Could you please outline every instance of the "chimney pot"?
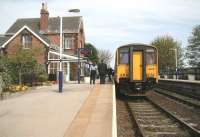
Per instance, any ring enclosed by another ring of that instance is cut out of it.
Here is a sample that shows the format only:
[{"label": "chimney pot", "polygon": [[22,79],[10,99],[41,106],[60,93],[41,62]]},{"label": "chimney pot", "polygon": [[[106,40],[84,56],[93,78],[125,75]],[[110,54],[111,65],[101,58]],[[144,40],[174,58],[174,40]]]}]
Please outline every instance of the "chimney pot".
[{"label": "chimney pot", "polygon": [[42,3],[42,8],[40,12],[40,16],[41,14],[40,19],[40,31],[44,32],[47,31],[48,25],[49,13],[47,9],[47,3],[45,2],[46,3]]},{"label": "chimney pot", "polygon": [[42,9],[44,9],[44,3],[42,3]]}]

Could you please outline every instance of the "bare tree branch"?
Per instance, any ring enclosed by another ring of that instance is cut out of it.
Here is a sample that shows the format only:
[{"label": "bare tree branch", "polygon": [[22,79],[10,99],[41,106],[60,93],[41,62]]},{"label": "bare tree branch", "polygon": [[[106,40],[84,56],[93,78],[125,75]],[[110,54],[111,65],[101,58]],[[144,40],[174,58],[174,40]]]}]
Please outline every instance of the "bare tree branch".
[{"label": "bare tree branch", "polygon": [[104,62],[105,63],[109,66],[112,60],[113,56],[112,52],[110,50],[102,49],[98,49],[98,55],[99,61],[103,60]]}]

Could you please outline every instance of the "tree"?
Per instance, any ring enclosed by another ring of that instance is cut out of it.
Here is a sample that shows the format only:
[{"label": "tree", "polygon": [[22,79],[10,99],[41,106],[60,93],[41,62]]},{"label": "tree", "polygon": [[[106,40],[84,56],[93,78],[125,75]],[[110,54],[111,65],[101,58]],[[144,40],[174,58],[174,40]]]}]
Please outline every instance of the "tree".
[{"label": "tree", "polygon": [[85,48],[91,51],[91,54],[85,56],[90,60],[88,61],[90,61],[98,63],[99,61],[97,53],[97,50],[95,46],[90,43],[86,43],[85,46]]},{"label": "tree", "polygon": [[6,56],[1,56],[0,54],[0,93],[6,89],[7,87],[8,89],[8,87],[11,83],[11,76],[9,75],[8,66],[7,62],[8,60]]},{"label": "tree", "polygon": [[186,49],[186,56],[188,60],[189,65],[193,67],[200,67],[200,25],[199,25],[195,27],[194,26],[192,33],[193,34],[189,37],[188,42],[189,44]]},{"label": "tree", "polygon": [[21,48],[18,48],[15,54],[9,56],[9,67],[10,73],[14,81],[20,83],[18,84],[22,84],[22,77],[23,79],[24,75],[26,75],[33,72],[35,67],[37,63],[37,62],[34,55],[33,50],[27,49],[26,50]]},{"label": "tree", "polygon": [[151,42],[151,45],[156,46],[158,50],[159,66],[159,72],[163,71],[161,70],[171,69],[175,69],[176,65],[175,58],[175,53],[173,49],[177,49],[177,53],[178,61],[177,59],[178,64],[178,68],[182,67],[183,65],[183,51],[181,47],[181,43],[173,39],[173,37],[169,36],[160,36],[156,38]]},{"label": "tree", "polygon": [[43,82],[48,80],[48,75],[46,71],[45,66],[40,64],[37,64],[34,69],[34,73],[36,76],[37,81],[39,82]]},{"label": "tree", "polygon": [[113,54],[109,51],[111,50],[102,49],[98,49],[98,57],[100,61],[103,60],[104,62],[105,63],[109,66],[113,57]]}]

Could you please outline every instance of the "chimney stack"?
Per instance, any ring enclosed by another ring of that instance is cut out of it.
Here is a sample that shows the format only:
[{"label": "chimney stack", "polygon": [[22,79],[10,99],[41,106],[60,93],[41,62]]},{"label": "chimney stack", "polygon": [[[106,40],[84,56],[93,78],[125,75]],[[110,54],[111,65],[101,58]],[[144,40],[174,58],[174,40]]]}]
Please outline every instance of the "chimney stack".
[{"label": "chimney stack", "polygon": [[40,12],[40,16],[41,14],[40,19],[40,31],[43,32],[47,31],[48,27],[48,25],[49,13],[47,9],[47,3],[45,2],[46,3],[42,3],[42,8]]}]

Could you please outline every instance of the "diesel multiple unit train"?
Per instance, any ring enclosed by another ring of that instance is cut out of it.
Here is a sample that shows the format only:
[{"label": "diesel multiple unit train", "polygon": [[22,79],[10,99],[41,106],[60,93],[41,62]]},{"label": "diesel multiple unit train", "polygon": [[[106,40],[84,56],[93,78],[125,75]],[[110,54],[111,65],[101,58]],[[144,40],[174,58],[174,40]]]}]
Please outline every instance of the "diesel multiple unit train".
[{"label": "diesel multiple unit train", "polygon": [[[115,62],[115,76],[114,78],[117,95],[119,91],[121,95],[122,94],[127,94],[127,91],[128,91],[128,94],[133,93],[143,93],[147,90],[153,87],[158,81],[158,54],[157,49],[156,47],[144,44],[139,44],[133,43],[135,44],[130,44],[119,47],[116,51]],[[131,90],[122,90],[120,89],[127,89],[127,88]]]}]

